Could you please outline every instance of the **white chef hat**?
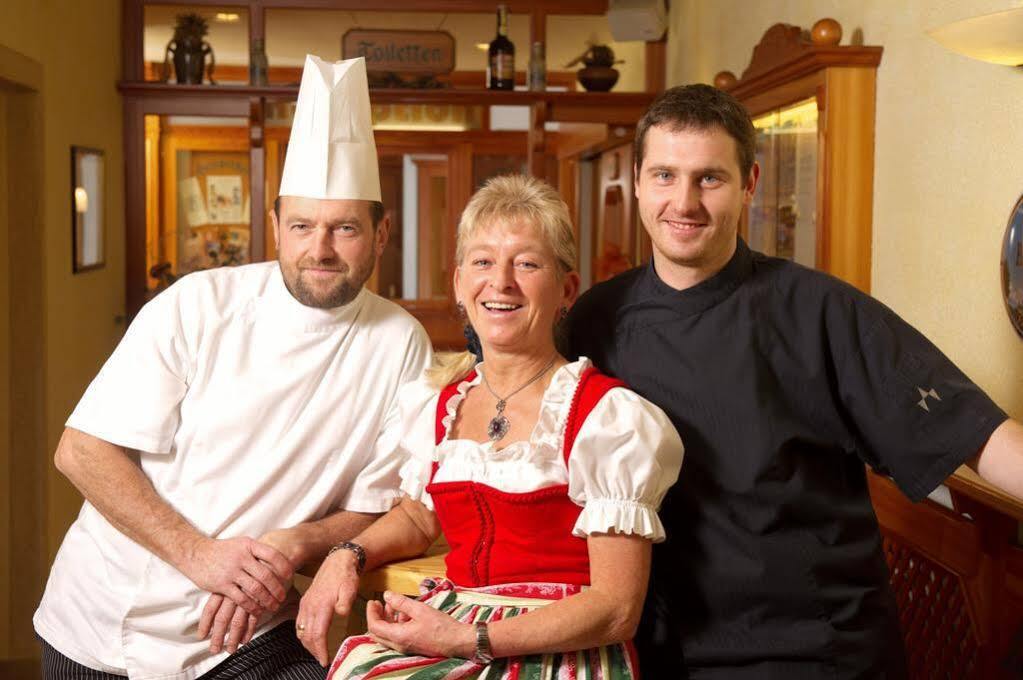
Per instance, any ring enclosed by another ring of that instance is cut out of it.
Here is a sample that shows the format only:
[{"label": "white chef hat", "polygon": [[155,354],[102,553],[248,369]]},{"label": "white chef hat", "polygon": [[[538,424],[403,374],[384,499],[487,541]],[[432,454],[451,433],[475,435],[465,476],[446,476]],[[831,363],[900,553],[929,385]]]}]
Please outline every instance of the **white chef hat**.
[{"label": "white chef hat", "polygon": [[350,199],[381,201],[381,196],[377,155],[373,135],[366,66],[363,57],[331,63],[307,54],[279,191],[280,196],[295,196],[319,199]]}]

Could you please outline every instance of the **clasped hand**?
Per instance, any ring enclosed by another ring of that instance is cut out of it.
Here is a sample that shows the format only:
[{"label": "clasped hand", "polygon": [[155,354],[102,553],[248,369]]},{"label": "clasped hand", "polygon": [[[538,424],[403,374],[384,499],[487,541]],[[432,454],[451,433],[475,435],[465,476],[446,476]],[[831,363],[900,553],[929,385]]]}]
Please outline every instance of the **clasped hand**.
[{"label": "clasped hand", "polygon": [[198,634],[201,639],[210,638],[210,650],[216,654],[225,646],[231,653],[250,639],[262,614],[276,612],[287,597],[295,567],[282,553],[267,543],[246,537],[228,539],[202,539],[193,552],[187,576],[199,587],[211,593],[204,607],[200,620]]}]

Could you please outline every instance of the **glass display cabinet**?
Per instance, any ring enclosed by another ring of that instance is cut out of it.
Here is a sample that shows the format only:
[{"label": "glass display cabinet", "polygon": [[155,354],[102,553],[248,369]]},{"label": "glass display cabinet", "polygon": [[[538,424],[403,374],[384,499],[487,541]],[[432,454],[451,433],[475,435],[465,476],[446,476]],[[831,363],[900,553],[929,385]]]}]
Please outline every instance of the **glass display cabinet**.
[{"label": "glass display cabinet", "polygon": [[820,20],[809,33],[796,26],[777,24],[769,29],[754,49],[749,66],[738,79],[728,71],[715,76],[715,85],[732,93],[748,108],[757,129],[757,159],[761,166],[760,186],[742,225],[742,233],[753,248],[832,273],[867,292],[870,286],[876,73],[883,52],[880,46],[840,45],[842,27],[831,19]]},{"label": "glass display cabinet", "polygon": [[810,267],[816,267],[817,168],[818,136],[816,100],[810,99],[759,117],[753,121],[757,132],[756,158],[762,170],[757,191],[750,206],[746,228],[746,238],[751,247],[766,254],[790,259]]}]

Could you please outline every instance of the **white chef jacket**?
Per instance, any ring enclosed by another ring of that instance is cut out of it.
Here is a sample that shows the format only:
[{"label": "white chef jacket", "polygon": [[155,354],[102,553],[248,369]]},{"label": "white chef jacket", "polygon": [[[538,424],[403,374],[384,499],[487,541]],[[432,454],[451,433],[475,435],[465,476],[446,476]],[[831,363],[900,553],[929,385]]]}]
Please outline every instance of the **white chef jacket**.
[{"label": "white chef jacket", "polygon": [[[161,497],[203,533],[216,538],[251,536],[321,518],[339,509],[362,512],[385,512],[397,499],[401,456],[396,454],[397,388],[420,375],[430,358],[429,340],[419,323],[398,306],[364,290],[348,306],[327,310],[305,307],[286,289],[277,262],[191,273],[145,305],[68,420],[67,426],[138,452],[141,466]],[[188,679],[201,675],[228,656],[209,653],[208,642],[196,638],[197,623],[208,595],[179,572],[118,531],[87,501],[59,549],[34,623],[37,633],[59,652],[86,666],[135,678]],[[297,597],[293,590],[287,602],[257,635],[295,615]]]}]

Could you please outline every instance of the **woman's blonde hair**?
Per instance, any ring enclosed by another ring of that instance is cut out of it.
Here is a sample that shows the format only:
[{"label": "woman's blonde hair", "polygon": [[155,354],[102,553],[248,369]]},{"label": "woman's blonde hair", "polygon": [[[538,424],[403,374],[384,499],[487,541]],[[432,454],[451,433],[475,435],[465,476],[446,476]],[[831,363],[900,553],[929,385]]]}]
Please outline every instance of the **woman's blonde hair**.
[{"label": "woman's blonde hair", "polygon": [[[524,221],[537,227],[544,241],[551,247],[559,266],[559,277],[575,269],[578,253],[568,207],[554,188],[544,181],[527,175],[513,174],[492,178],[472,196],[462,213],[457,231],[455,257],[457,267],[462,264],[468,242],[481,230],[501,221]],[[466,376],[476,364],[476,356],[471,352],[452,353],[446,352],[435,355],[433,363],[425,374],[431,385],[439,389]]]}]

